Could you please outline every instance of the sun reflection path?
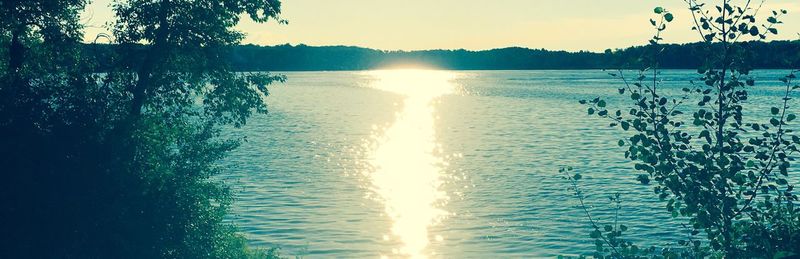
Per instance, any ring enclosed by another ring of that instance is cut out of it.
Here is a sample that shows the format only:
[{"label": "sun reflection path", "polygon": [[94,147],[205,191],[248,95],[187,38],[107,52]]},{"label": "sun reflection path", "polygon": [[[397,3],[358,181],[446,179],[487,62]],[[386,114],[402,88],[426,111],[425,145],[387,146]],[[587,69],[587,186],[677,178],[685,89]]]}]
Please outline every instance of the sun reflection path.
[{"label": "sun reflection path", "polygon": [[[451,72],[430,70],[384,70],[368,72],[376,79],[370,87],[399,94],[405,97],[402,110],[396,116],[395,122],[379,136],[375,136],[377,143],[370,156],[372,189],[385,204],[385,211],[392,221],[391,234],[399,239],[403,246],[393,251],[394,254],[418,258],[427,258],[425,250],[430,242],[429,227],[441,221],[448,213],[439,208],[448,198],[446,192],[441,190],[444,162],[437,155],[438,146],[435,136],[434,122],[435,118],[433,105],[438,97],[455,92],[455,87],[452,81],[455,75]],[[435,236],[436,241],[442,241],[442,236]]]}]

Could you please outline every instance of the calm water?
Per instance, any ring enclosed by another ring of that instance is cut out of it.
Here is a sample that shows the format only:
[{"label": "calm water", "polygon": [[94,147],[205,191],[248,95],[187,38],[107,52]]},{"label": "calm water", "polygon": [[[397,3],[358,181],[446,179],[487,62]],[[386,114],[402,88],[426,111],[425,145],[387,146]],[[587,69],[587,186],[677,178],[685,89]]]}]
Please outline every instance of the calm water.
[{"label": "calm water", "polygon": [[[566,254],[584,254],[593,251],[590,228],[566,182],[557,172],[560,166],[570,165],[583,174],[582,187],[597,217],[608,222],[613,211],[606,197],[617,192],[622,193],[623,207],[619,221],[629,226],[632,238],[649,245],[679,237],[683,229],[663,213],[663,204],[653,197],[650,187],[640,186],[617,144],[621,132],[607,127],[607,121],[587,116],[578,99],[608,95],[611,107],[619,107],[621,100],[615,92],[621,83],[601,71],[374,71],[370,72],[317,72],[285,73],[290,81],[273,87],[269,99],[270,115],[255,117],[247,127],[230,133],[247,136],[247,141],[224,162],[230,169],[223,177],[232,184],[238,196],[232,220],[239,224],[254,246],[280,246],[285,254],[316,258],[340,257],[379,258],[549,257]],[[766,111],[779,102],[777,79],[784,71],[759,71],[760,84],[752,90],[752,112]],[[690,71],[665,71],[666,89],[678,90],[696,75]]]}]

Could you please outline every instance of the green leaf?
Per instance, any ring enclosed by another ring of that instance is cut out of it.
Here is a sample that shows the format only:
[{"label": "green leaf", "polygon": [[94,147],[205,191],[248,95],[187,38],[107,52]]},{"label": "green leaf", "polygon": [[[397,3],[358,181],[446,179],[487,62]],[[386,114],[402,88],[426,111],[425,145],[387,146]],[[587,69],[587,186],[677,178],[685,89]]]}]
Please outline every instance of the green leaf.
[{"label": "green leaf", "polygon": [[794,121],[792,120],[796,119],[797,116],[794,114],[788,114],[786,120],[789,121]]},{"label": "green leaf", "polygon": [[656,7],[654,10],[654,13],[659,14],[663,13],[664,12],[664,8],[660,7]]},{"label": "green leaf", "polygon": [[769,28],[768,31],[773,34],[776,35],[778,34],[778,30],[775,28]]},{"label": "green leaf", "polygon": [[642,184],[646,185],[649,184],[650,180],[647,174],[641,174],[637,176],[637,180]]},{"label": "green leaf", "polygon": [[673,14],[669,13],[668,13],[664,15],[665,20],[668,22],[672,22],[674,18]]},{"label": "green leaf", "polygon": [[582,179],[582,175],[580,173],[576,173],[575,175],[574,173],[573,179],[577,181],[578,180]]},{"label": "green leaf", "polygon": [[713,41],[716,36],[716,33],[710,33],[712,34],[708,34],[704,35],[704,39],[709,42]]},{"label": "green leaf", "polygon": [[760,33],[759,29],[757,28],[759,27],[754,26],[752,28],[751,26],[749,33],[753,36],[758,36]]},{"label": "green leaf", "polygon": [[774,115],[776,115],[780,112],[779,108],[775,107],[772,107],[771,109],[771,113]]},{"label": "green leaf", "polygon": [[595,109],[593,108],[588,108],[588,111],[587,111],[589,115],[593,115],[595,113]]},{"label": "green leaf", "polygon": [[604,100],[600,100],[597,104],[597,106],[603,108],[601,107],[606,107],[606,102]]},{"label": "green leaf", "polygon": [[778,23],[778,21],[776,17],[769,17],[767,20],[768,22],[773,24]]},{"label": "green leaf", "polygon": [[625,145],[625,142],[623,140],[619,140],[618,143],[619,146],[621,147]]}]

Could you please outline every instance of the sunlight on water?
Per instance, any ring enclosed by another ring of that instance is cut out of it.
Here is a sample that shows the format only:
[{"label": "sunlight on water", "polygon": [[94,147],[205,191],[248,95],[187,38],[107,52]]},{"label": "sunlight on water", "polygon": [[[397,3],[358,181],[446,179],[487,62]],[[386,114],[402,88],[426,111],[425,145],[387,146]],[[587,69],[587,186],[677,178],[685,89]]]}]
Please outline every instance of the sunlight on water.
[{"label": "sunlight on water", "polygon": [[[249,137],[222,162],[229,172],[220,175],[232,188],[237,200],[228,218],[241,227],[253,247],[281,247],[284,255],[314,258],[407,258],[411,256],[437,258],[554,258],[560,255],[592,255],[595,249],[583,211],[557,170],[562,165],[578,166],[586,173],[581,185],[594,194],[585,197],[600,219],[612,219],[615,214],[606,197],[615,193],[624,193],[620,219],[632,230],[630,238],[647,247],[680,241],[687,236],[679,221],[664,213],[664,203],[631,175],[632,167],[617,144],[621,133],[608,127],[603,118],[589,117],[577,100],[607,95],[609,105],[626,103],[629,98],[616,94],[621,82],[600,70],[560,71],[468,71],[446,72],[413,71],[355,72],[286,72],[291,80],[271,93],[269,116],[254,116],[245,128],[223,132],[229,138]],[[775,101],[781,98],[781,81],[770,79],[748,96],[754,106],[750,113],[768,114]],[[665,93],[683,96],[682,88],[698,74],[692,70],[664,70]],[[759,71],[758,78],[781,78],[785,71]]]},{"label": "sunlight on water", "polygon": [[[385,212],[392,219],[391,236],[398,239],[402,246],[394,250],[392,254],[420,258],[424,258],[433,253],[424,251],[431,240],[442,241],[443,237],[439,236],[431,237],[428,231],[429,227],[441,221],[448,213],[439,208],[448,198],[446,193],[441,189],[443,173],[446,163],[437,156],[439,145],[435,137],[434,122],[435,118],[433,106],[438,97],[455,92],[455,87],[452,82],[455,74],[444,71],[422,70],[386,70],[368,72],[376,79],[370,87],[399,94],[405,97],[402,106],[402,110],[397,113],[395,122],[381,134],[375,136],[377,143],[371,151],[370,160],[372,170],[368,173],[372,183],[372,190],[385,205]],[[387,242],[390,237],[386,235]]]}]

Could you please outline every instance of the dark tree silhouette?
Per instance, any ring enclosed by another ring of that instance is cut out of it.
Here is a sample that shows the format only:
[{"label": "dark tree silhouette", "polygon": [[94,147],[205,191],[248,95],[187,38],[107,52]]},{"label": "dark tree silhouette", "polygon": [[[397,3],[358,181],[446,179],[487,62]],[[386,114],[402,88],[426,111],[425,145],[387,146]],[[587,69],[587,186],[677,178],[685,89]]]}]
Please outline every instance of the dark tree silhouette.
[{"label": "dark tree silhouette", "polygon": [[[233,73],[227,61],[229,47],[237,44],[243,35],[233,29],[242,13],[259,23],[276,18],[280,12],[280,1],[245,0],[204,1],[200,0],[116,1],[113,6],[117,19],[113,24],[113,49],[79,43],[82,37],[78,14],[86,1],[25,0],[2,2],[0,17],[2,51],[0,121],[2,179],[0,189],[3,237],[0,258],[241,258],[255,255],[232,225],[223,221],[232,199],[226,186],[209,178],[220,170],[214,164],[236,145],[239,140],[222,138],[219,133],[225,125],[242,126],[253,112],[266,112],[265,99],[268,84],[284,79],[264,73]],[[94,73],[102,69],[107,73]]]}]

